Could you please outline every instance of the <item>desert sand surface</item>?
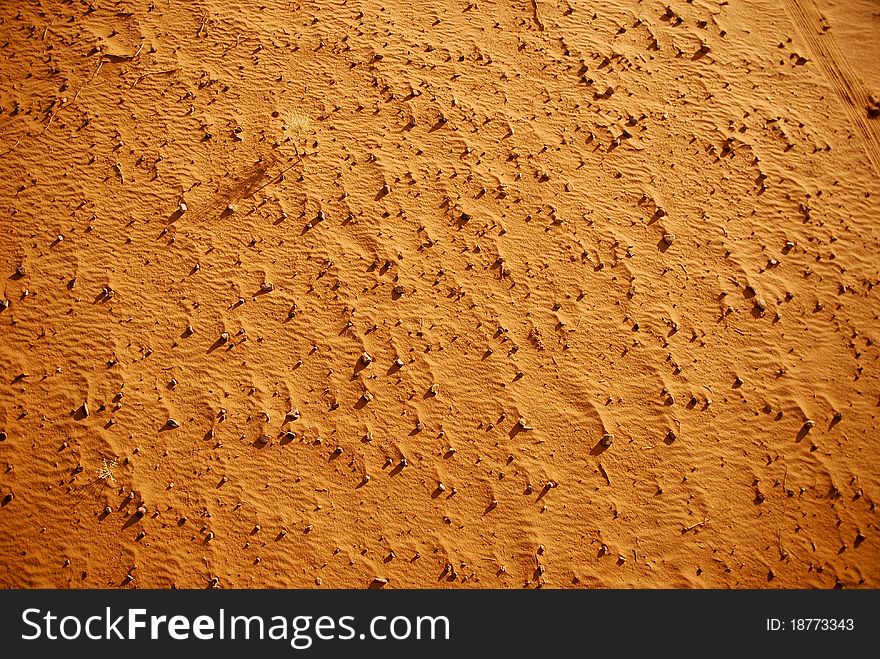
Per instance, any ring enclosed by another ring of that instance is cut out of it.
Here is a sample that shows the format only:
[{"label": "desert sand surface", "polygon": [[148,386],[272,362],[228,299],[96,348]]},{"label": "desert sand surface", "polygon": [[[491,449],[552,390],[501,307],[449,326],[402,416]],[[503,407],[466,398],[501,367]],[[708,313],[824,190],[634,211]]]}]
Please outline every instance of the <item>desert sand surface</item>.
[{"label": "desert sand surface", "polygon": [[0,4],[0,300],[0,586],[23,588],[405,588],[880,588],[880,554],[876,502],[880,495],[880,298],[880,5],[871,0],[467,1],[43,1]]}]

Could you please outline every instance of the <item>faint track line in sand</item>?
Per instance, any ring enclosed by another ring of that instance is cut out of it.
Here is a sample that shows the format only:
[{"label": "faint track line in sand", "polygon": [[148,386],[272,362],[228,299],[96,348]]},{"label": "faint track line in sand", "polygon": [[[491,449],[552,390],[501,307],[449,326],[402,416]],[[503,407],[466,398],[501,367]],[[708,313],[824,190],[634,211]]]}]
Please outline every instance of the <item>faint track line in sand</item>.
[{"label": "faint track line in sand", "polygon": [[[267,178],[273,168],[281,162],[280,158],[271,153],[268,157],[258,159],[255,163],[232,175],[228,173],[224,175],[232,182],[218,188],[211,200],[204,208],[194,214],[192,221],[199,224],[203,221],[225,217],[229,212],[229,207],[245,199],[249,199],[262,189],[283,180],[286,173],[301,163],[302,157],[298,155],[295,161],[287,164],[276,174]],[[183,212],[177,211],[169,218],[167,224],[177,223],[183,216]]]},{"label": "faint track line in sand", "polygon": [[843,102],[852,122],[861,138],[870,162],[876,174],[880,174],[880,128],[866,116],[869,92],[849,65],[844,55],[839,51],[831,36],[827,36],[821,28],[820,15],[812,0],[784,0],[784,5],[793,19],[796,27],[806,41],[817,61],[836,92]]},{"label": "faint track line in sand", "polygon": [[544,25],[540,19],[539,14],[537,0],[531,0],[531,5],[533,20],[540,32],[544,32]]}]

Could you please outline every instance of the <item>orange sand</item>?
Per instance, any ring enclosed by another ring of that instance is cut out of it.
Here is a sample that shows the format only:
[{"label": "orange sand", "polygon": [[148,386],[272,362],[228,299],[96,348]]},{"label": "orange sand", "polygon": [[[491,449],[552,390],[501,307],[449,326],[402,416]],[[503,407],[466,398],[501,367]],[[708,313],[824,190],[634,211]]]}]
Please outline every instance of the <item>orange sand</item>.
[{"label": "orange sand", "polygon": [[880,94],[880,13],[872,0],[636,1],[289,1],[47,0],[0,7],[0,197],[2,201],[0,351],[0,587],[367,587],[377,576],[397,587],[880,587],[877,525],[880,304],[880,120],[868,112]]}]

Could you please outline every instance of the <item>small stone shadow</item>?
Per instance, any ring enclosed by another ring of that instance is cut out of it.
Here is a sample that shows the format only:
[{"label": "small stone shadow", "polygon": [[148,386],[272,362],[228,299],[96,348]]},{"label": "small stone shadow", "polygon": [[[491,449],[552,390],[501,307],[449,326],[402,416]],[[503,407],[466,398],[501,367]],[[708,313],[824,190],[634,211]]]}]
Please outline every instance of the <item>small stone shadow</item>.
[{"label": "small stone shadow", "polygon": [[811,429],[809,425],[804,423],[798,432],[796,438],[796,442],[802,441],[807,435]]},{"label": "small stone shadow", "polygon": [[604,445],[601,438],[588,453],[592,456],[598,456],[602,454],[607,451],[611,447]]},{"label": "small stone shadow", "polygon": [[122,527],[123,530],[127,529],[135,524],[141,520],[142,518],[135,512],[126,520]]},{"label": "small stone shadow", "polygon": [[166,223],[167,224],[172,224],[183,216],[184,212],[181,208],[178,208],[170,215]]},{"label": "small stone shadow", "polygon": [[544,498],[547,494],[552,488],[549,484],[543,487],[536,500],[536,502],[539,501]]},{"label": "small stone shadow", "polygon": [[206,354],[209,354],[229,342],[228,340],[225,341],[221,338],[219,338],[207,349]]},{"label": "small stone shadow", "polygon": [[657,246],[658,250],[662,253],[665,253],[670,247],[670,245],[662,238],[658,241]]}]

